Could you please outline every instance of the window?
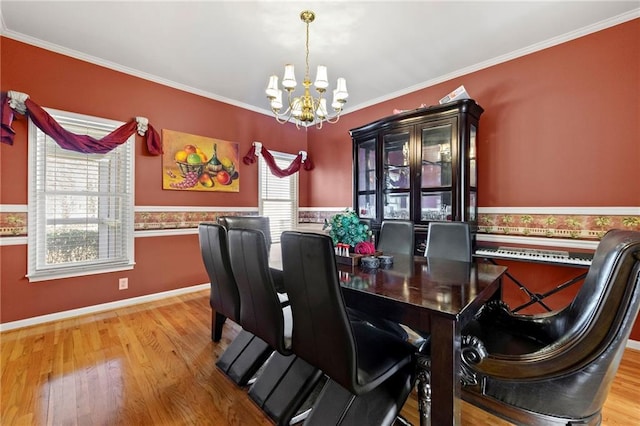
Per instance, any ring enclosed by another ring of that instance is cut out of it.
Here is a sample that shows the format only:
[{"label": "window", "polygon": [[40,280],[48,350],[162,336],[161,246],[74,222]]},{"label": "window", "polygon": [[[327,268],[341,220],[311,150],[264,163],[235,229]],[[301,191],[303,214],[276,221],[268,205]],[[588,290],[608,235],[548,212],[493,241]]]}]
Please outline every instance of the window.
[{"label": "window", "polygon": [[[298,173],[282,178],[278,178],[271,173],[265,161],[260,156],[259,165],[259,186],[260,190],[259,211],[261,215],[269,217],[270,221],[271,237],[273,243],[279,243],[281,233],[286,230],[291,230],[297,222],[298,198]],[[294,155],[271,151],[277,166],[281,168],[286,168],[297,157]]]},{"label": "window", "polygon": [[[51,138],[30,122],[29,127],[28,275],[29,281],[37,281],[132,269],[134,263],[133,248],[133,202],[134,134],[123,144],[106,154],[86,154],[63,149]],[[93,117],[47,109],[48,113],[65,129],[76,134],[85,134],[99,139],[124,123]]]}]

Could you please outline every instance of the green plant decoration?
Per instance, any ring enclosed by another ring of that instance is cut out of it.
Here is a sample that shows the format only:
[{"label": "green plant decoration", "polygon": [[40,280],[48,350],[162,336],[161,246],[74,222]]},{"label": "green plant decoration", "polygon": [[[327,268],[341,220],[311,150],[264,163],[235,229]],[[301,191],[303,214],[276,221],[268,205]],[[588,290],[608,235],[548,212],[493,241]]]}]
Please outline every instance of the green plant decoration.
[{"label": "green plant decoration", "polygon": [[371,232],[368,225],[361,223],[359,218],[354,211],[350,209],[346,209],[344,212],[336,214],[328,220],[325,219],[323,230],[329,228],[329,234],[335,244],[341,243],[346,244],[352,247],[361,242],[370,240]]}]

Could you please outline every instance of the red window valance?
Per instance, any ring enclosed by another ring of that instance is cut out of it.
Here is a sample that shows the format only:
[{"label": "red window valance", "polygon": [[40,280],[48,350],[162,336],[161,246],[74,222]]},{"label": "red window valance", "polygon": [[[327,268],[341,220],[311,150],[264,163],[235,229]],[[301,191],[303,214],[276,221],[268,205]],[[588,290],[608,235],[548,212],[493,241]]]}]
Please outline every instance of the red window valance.
[{"label": "red window valance", "polygon": [[2,97],[0,137],[2,142],[12,145],[15,133],[11,126],[14,116],[14,111],[29,116],[37,127],[56,141],[62,148],[85,153],[105,153],[110,151],[126,141],[136,131],[141,135],[146,135],[147,151],[153,155],[162,155],[162,144],[158,132],[149,124],[147,119],[143,117],[137,117],[119,127],[101,139],[97,139],[87,135],[78,135],[65,130],[41,107],[34,102],[26,94],[10,91]]},{"label": "red window valance", "polygon": [[253,142],[251,148],[243,158],[243,162],[248,165],[255,163],[257,157],[261,155],[269,168],[272,174],[280,178],[289,176],[299,171],[302,164],[306,171],[313,170],[313,164],[305,151],[300,151],[296,157],[288,167],[284,169],[278,167],[272,154],[265,148],[264,149],[261,142]]}]

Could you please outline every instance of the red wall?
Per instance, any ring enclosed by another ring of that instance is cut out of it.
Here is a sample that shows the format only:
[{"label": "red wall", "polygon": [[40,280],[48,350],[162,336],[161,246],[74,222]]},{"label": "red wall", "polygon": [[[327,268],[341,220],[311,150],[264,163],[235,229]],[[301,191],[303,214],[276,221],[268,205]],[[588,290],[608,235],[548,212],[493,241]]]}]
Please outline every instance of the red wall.
[{"label": "red wall", "polygon": [[[0,38],[1,50],[0,91],[14,90],[26,93],[41,106],[124,121],[139,115],[146,116],[157,130],[166,129],[238,142],[242,156],[248,151],[253,141],[261,141],[266,148],[295,154],[306,148],[306,133],[290,125],[282,126],[267,116],[178,90],[5,38]],[[205,283],[209,281],[201,261],[197,235],[135,238],[135,268],[131,271],[32,283],[25,278],[27,254],[26,245],[0,245],[0,322],[7,322]],[[161,156],[148,156],[143,138],[137,136],[135,180],[135,206],[201,206],[258,207],[257,165],[240,165],[241,185],[239,193],[195,192],[162,190]],[[13,145],[0,144],[0,204],[27,205],[27,120],[19,116],[12,125],[17,134]],[[120,277],[129,277],[129,290],[119,291],[116,283]],[[306,186],[307,171],[300,174],[301,188]],[[306,191],[301,191],[301,202],[307,204]]]},{"label": "red wall", "polygon": [[632,21],[550,48],[457,78],[422,90],[345,115],[337,124],[309,131],[308,146],[317,168],[310,177],[310,206],[346,206],[352,203],[351,182],[335,178],[351,171],[351,141],[348,130],[392,114],[393,109],[416,109],[422,104],[433,105],[442,97],[460,85],[485,109],[480,121],[478,139],[479,207],[622,206],[640,206],[640,192],[636,184],[640,179],[640,36],[640,18]]},{"label": "red wall", "polygon": [[[15,90],[27,93],[42,106],[126,121],[137,115],[147,116],[155,129],[168,129],[237,142],[243,154],[254,140],[262,141],[268,149],[296,153],[306,147],[317,168],[300,174],[300,206],[305,207],[339,207],[351,205],[351,141],[347,130],[391,114],[393,109],[413,109],[422,104],[432,104],[462,83],[485,111],[479,127],[479,203],[481,207],[640,206],[639,176],[640,144],[640,19],[629,22],[348,114],[335,125],[325,125],[322,130],[297,131],[294,126],[281,126],[269,117],[107,69],[1,37],[0,91]],[[200,261],[196,235],[136,238],[136,266],[134,271],[36,283],[26,281],[26,246],[0,246],[0,322],[5,322],[208,282]],[[142,139],[138,137],[136,155],[136,205],[257,207],[257,166],[243,166],[240,194],[162,191],[160,158],[146,155]],[[0,145],[0,204],[27,204],[27,132],[24,118],[13,123],[17,134],[14,146]],[[117,291],[117,277],[129,276],[130,290]],[[637,324],[632,337],[640,341],[640,328]]]},{"label": "red wall", "polygon": [[[352,205],[351,184],[344,174],[351,173],[352,148],[348,130],[392,114],[393,109],[414,109],[423,104],[432,105],[461,84],[485,110],[480,121],[478,137],[479,207],[635,207],[640,206],[640,57],[640,20],[637,19],[602,31],[448,81],[416,92],[345,115],[337,124],[309,131],[308,146],[317,168],[310,176],[309,189],[309,205],[338,207]],[[509,270],[534,292],[545,292],[577,274],[575,269],[508,262]],[[513,283],[505,281],[505,298],[513,308],[524,302],[522,293]],[[577,288],[573,287],[552,297],[549,304],[555,309],[566,305]],[[631,339],[640,340],[640,318],[632,331]]]}]

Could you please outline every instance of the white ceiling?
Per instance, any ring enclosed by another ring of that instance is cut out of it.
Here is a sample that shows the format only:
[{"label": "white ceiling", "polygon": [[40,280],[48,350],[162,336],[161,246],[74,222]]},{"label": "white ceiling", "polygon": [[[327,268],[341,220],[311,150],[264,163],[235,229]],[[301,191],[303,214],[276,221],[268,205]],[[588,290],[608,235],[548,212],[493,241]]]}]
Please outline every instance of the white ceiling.
[{"label": "white ceiling", "polygon": [[304,25],[298,16],[303,9],[311,9],[317,14],[310,27],[310,63],[313,80],[317,64],[327,65],[332,89],[337,77],[346,77],[350,94],[345,113],[617,24],[640,16],[640,1],[407,1],[53,1],[0,0],[0,29],[3,35],[65,54],[259,112],[268,113],[268,104],[264,92],[269,74],[281,75],[285,63],[296,64],[296,78],[301,82],[304,68]]}]

